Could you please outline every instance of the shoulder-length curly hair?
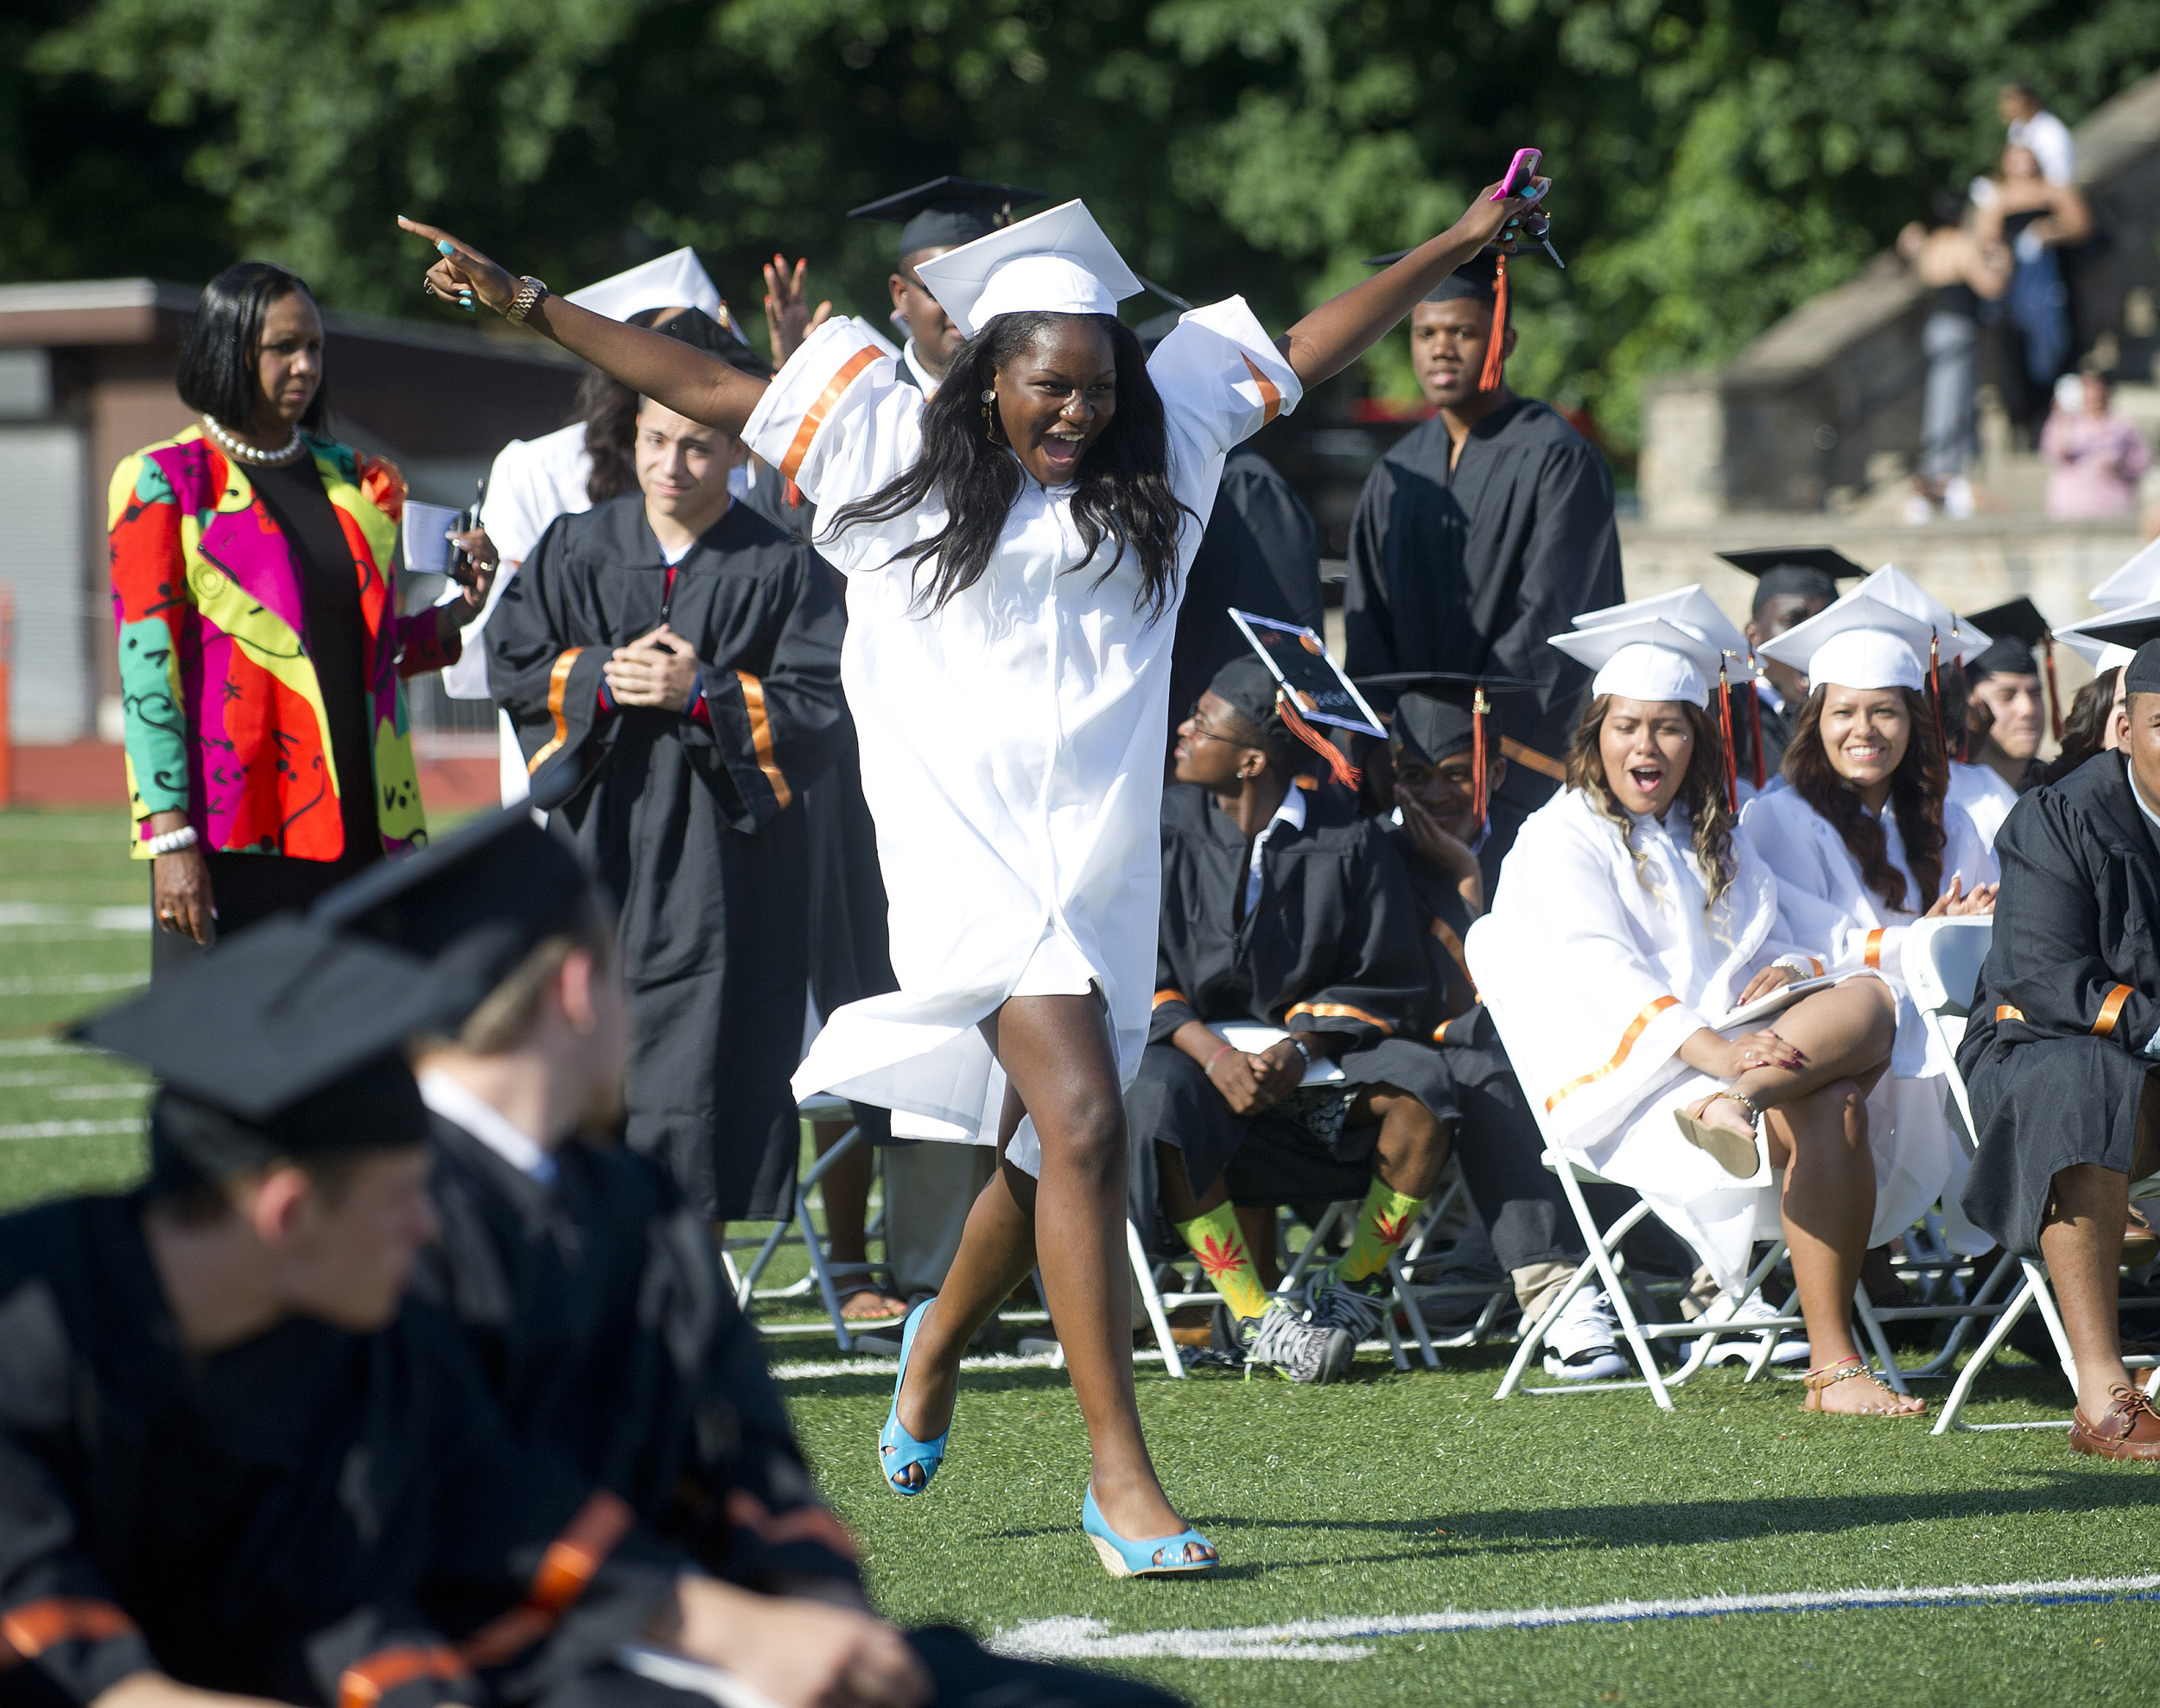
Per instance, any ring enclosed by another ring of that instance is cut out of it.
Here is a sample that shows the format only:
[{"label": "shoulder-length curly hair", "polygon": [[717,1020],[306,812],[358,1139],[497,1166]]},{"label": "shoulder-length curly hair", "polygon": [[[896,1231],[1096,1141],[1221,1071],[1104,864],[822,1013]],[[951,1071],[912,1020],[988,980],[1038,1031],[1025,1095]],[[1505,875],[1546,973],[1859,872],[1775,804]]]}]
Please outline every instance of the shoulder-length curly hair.
[{"label": "shoulder-length curly hair", "polygon": [[[1027,475],[1002,436],[992,440],[986,429],[981,394],[992,387],[997,372],[1066,321],[1083,318],[1103,327],[1114,350],[1117,402],[1112,419],[1080,462],[1070,510],[1090,562],[1106,542],[1113,548],[1096,585],[1107,579],[1128,550],[1137,559],[1141,581],[1134,605],[1152,619],[1166,611],[1175,583],[1179,529],[1191,511],[1177,499],[1169,478],[1166,419],[1137,336],[1111,316],[1026,312],[999,314],[960,348],[922,415],[922,451],[914,466],[883,488],[841,509],[831,529],[894,519],[937,494],[947,514],[945,527],[900,553],[916,563],[918,604],[933,613],[982,577]],[[920,581],[925,565],[933,568],[926,587]]]},{"label": "shoulder-length curly hair", "polygon": [[1783,762],[1783,772],[1803,800],[1831,824],[1860,867],[1864,883],[1892,910],[1922,914],[1933,905],[1941,890],[1946,840],[1942,820],[1948,775],[1928,703],[1921,693],[1900,688],[1909,732],[1906,751],[1892,775],[1890,806],[1894,812],[1920,897],[1909,904],[1904,877],[1890,860],[1882,822],[1862,807],[1858,790],[1833,766],[1820,727],[1827,689],[1816,686],[1801,708]]},{"label": "shoulder-length curly hair", "polygon": [[[1731,882],[1737,869],[1731,841],[1735,821],[1726,806],[1721,733],[1707,711],[1684,702],[1679,702],[1694,737],[1689,763],[1675,799],[1690,812],[1695,859],[1705,884],[1707,906],[1713,906]],[[1607,778],[1601,747],[1601,731],[1612,702],[1610,695],[1591,697],[1570,740],[1566,765],[1566,787],[1581,791],[1594,808],[1614,825],[1636,865],[1638,880],[1649,888],[1644,854],[1632,843],[1632,822]]]}]

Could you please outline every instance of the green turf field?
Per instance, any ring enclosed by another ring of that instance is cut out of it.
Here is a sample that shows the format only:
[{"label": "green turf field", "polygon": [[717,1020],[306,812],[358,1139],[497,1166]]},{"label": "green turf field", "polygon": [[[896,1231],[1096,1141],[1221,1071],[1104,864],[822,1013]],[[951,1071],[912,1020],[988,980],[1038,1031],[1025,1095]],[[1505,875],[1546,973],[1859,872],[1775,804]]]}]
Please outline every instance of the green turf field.
[{"label": "green turf field", "polygon": [[[1446,1353],[1444,1370],[1400,1375],[1368,1356],[1350,1383],[1320,1391],[1205,1375],[1174,1383],[1149,1364],[1139,1379],[1149,1435],[1173,1496],[1223,1550],[1228,1568],[1212,1581],[1147,1584],[1106,1579],[1077,1527],[1087,1461],[1064,1376],[1039,1368],[979,1370],[967,1376],[949,1462],[927,1496],[905,1501],[884,1492],[874,1460],[891,1366],[832,1375],[833,1343],[791,1336],[774,1343],[800,1428],[827,1491],[862,1540],[875,1595],[903,1622],[944,1621],[1070,1654],[1124,1646],[1126,1665],[1209,1705],[1433,1703],[2040,1704],[2144,1694],[2160,1659],[2160,1554],[2150,1527],[2160,1472],[2073,1457],[2054,1432],[1979,1432],[1939,1441],[1915,1425],[1803,1419],[1793,1383],[1743,1384],[1730,1366],[1678,1392],[1676,1413],[1660,1416],[1639,1393],[1491,1402],[1508,1349]],[[54,1025],[110,999],[147,968],[146,878],[125,860],[111,816],[0,813],[0,1203],[127,1179],[139,1166],[140,1078],[51,1043]],[[1858,1605],[1466,1630],[1428,1616],[1811,1591],[1865,1603],[1861,1591],[2054,1583],[2019,1598],[1929,1607]],[[2068,1389],[2012,1356],[1985,1381],[1974,1422],[2040,1419],[2063,1411]]]}]

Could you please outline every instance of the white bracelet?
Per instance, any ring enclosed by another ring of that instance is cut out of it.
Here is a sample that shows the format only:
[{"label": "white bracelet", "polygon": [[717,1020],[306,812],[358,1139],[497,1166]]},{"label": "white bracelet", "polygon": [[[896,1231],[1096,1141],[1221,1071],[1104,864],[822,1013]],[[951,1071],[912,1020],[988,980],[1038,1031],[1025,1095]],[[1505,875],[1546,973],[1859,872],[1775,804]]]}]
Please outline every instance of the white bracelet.
[{"label": "white bracelet", "polygon": [[1312,1051],[1300,1039],[1293,1036],[1289,1039],[1303,1059],[1306,1069],[1309,1071],[1314,1064]]},{"label": "white bracelet", "polygon": [[149,842],[149,852],[154,857],[165,855],[196,845],[199,835],[193,825],[185,825],[177,829],[153,836]]}]

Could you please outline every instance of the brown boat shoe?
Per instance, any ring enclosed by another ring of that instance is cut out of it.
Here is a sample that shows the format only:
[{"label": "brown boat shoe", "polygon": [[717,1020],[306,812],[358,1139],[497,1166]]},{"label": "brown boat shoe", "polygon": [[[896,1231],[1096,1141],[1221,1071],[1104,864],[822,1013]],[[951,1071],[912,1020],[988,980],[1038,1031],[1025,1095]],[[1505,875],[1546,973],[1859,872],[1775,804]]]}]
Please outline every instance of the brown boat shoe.
[{"label": "brown boat shoe", "polygon": [[2160,1414],[2140,1389],[2119,1383],[2111,1389],[2111,1404],[2099,1419],[2088,1422],[2081,1409],[2075,1412],[2068,1442],[2073,1451],[2110,1458],[2127,1460],[2160,1460]]}]

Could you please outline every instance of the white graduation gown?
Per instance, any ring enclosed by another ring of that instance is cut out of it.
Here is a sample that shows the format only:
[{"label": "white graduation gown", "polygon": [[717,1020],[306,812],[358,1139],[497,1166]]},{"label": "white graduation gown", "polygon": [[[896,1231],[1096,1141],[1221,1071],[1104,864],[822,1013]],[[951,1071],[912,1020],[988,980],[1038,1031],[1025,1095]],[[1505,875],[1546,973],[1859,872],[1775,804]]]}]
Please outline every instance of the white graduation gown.
[{"label": "white graduation gown", "polygon": [[[864,793],[875,821],[899,991],[845,1006],[832,1015],[793,1079],[797,1097],[826,1089],[929,1121],[907,1130],[994,1143],[1005,1085],[977,1025],[1012,994],[1102,990],[1114,1029],[1121,1077],[1129,1083],[1145,1045],[1155,968],[1159,884],[1159,808],[1175,604],[1153,619],[1135,608],[1137,564],[1084,568],[1067,489],[1024,482],[985,575],[932,615],[918,606],[915,564],[892,562],[897,550],[941,529],[946,515],[937,496],[894,520],[829,532],[842,505],[884,487],[917,460],[924,393],[895,378],[897,352],[864,321],[845,318],[819,327],[779,371],[746,428],[746,441],[816,505],[820,551],[847,575],[848,617],[842,676],[860,737]],[[1172,487],[1191,512],[1178,538],[1177,594],[1198,548],[1228,452],[1301,397],[1298,378],[1240,298],[1189,312],[1148,364],[1166,415]],[[1034,1136],[1025,1125],[1013,1153],[1025,1163]]]},{"label": "white graduation gown", "polygon": [[[1741,814],[1742,830],[1778,879],[1782,935],[1839,971],[1876,970],[1898,995],[1898,1025],[1890,1068],[1869,1095],[1870,1138],[1877,1182],[1873,1244],[1902,1233],[1941,1198],[1947,1234],[1959,1250],[1983,1252],[1994,1242],[1966,1223],[1958,1202],[1971,1160],[1947,1114],[1947,1061],[1928,1033],[1903,979],[1901,949],[1918,911],[1892,909],[1863,881],[1860,867],[1832,824],[1789,787],[1751,802]],[[1954,803],[1945,803],[1943,886],[1960,879],[1966,891],[1998,879],[1997,860],[1966,813]],[[1882,819],[1889,860],[1906,879],[1908,900],[1919,896],[1894,811]]]},{"label": "white graduation gown", "polygon": [[1991,849],[1999,827],[2019,797],[2017,791],[1990,766],[1951,762],[1947,802],[1964,810],[1984,843]]},{"label": "white graduation gown", "polygon": [[1733,834],[1734,880],[1708,911],[1686,809],[1676,805],[1663,822],[1634,817],[1630,836],[1645,860],[1640,873],[1617,828],[1577,790],[1564,790],[1526,821],[1506,860],[1491,911],[1469,937],[1473,975],[1548,1140],[1604,1176],[1634,1189],[1693,1248],[1723,1288],[1738,1288],[1760,1227],[1778,1228],[1778,1199],[1766,1171],[1744,1183],[1680,1135],[1673,1112],[1725,1083],[1689,1068],[1677,1053],[1683,1041],[1730,1009],[1759,969],[1777,963],[1812,974],[1812,960],[1778,936],[1778,885],[1744,835]]}]

